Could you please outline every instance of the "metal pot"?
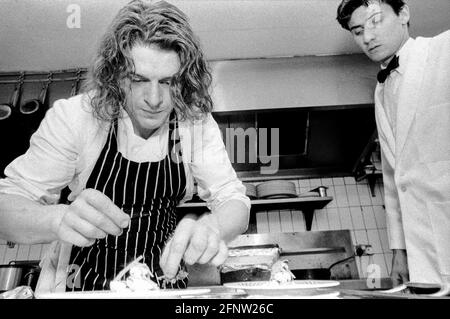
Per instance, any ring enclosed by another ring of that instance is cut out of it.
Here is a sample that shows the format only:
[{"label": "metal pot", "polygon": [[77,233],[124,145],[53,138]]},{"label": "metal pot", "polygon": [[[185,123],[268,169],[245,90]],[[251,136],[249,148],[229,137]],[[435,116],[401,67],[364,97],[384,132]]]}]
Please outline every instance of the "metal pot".
[{"label": "metal pot", "polygon": [[0,160],[0,177],[4,177],[4,168],[16,157],[21,154],[20,143],[22,134],[17,124],[17,116],[20,112],[17,112],[17,106],[19,102],[23,83],[23,73],[16,84],[9,103],[0,104],[0,147],[1,151]]},{"label": "metal pot", "polygon": [[11,114],[11,107],[7,104],[1,104],[0,107],[0,120],[3,120],[8,118]]},{"label": "metal pot", "polygon": [[19,286],[30,286],[33,290],[35,289],[40,272],[39,261],[12,261],[6,265],[0,265],[0,293],[6,291],[11,290]]},{"label": "metal pot", "polygon": [[22,282],[23,267],[15,265],[0,265],[0,292],[8,291],[17,287],[20,286],[21,280]]},{"label": "metal pot", "polygon": [[15,118],[15,122],[16,138],[19,150],[18,151],[19,155],[25,153],[29,146],[31,136],[33,135],[38,128],[48,109],[47,100],[47,96],[52,79],[52,73],[49,73],[48,78],[45,83],[44,83],[38,98],[36,99],[29,100],[21,104]]},{"label": "metal pot", "polygon": [[44,107],[49,87],[51,80],[49,79],[43,86],[39,95],[37,99],[33,99],[26,101],[21,105],[19,109],[22,114],[32,114],[38,111],[39,109]]},{"label": "metal pot", "polygon": [[0,104],[0,120],[5,120],[10,117],[12,112],[16,107],[18,103],[22,88],[23,82],[23,78],[21,77],[15,88],[11,98],[10,103],[6,103]]}]

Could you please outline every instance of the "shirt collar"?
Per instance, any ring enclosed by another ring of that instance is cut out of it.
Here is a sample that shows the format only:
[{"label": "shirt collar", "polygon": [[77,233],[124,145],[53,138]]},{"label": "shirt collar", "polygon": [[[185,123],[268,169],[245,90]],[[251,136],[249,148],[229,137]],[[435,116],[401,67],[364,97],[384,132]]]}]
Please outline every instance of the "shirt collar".
[{"label": "shirt collar", "polygon": [[[399,56],[399,67],[395,69],[395,71],[401,73],[399,74],[404,74],[407,62],[409,58],[409,54],[411,50],[411,48],[414,42],[414,39],[410,37],[399,50],[396,55]],[[387,63],[386,65],[381,65],[381,69],[385,69],[387,67]]]},{"label": "shirt collar", "polygon": [[[121,119],[123,124],[127,135],[133,135],[137,137],[135,138],[143,139],[134,133],[134,128],[130,117],[127,112],[122,109],[121,114]],[[169,127],[169,122],[165,122],[164,124],[155,131],[149,139],[151,139],[157,137],[159,138],[160,142],[163,142],[166,135],[164,134],[168,131]]]}]

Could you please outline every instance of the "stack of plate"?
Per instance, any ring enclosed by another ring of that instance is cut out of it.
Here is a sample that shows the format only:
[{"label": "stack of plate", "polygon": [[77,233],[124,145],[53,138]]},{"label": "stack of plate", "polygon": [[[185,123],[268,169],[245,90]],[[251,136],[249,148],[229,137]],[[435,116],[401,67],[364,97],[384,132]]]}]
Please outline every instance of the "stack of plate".
[{"label": "stack of plate", "polygon": [[248,183],[243,183],[246,188],[246,195],[251,199],[256,199],[257,197],[257,193],[256,186],[252,184]]},{"label": "stack of plate", "polygon": [[297,194],[295,184],[292,182],[284,180],[274,180],[261,183],[256,186],[257,193],[257,197],[267,199],[284,198],[297,197]]}]

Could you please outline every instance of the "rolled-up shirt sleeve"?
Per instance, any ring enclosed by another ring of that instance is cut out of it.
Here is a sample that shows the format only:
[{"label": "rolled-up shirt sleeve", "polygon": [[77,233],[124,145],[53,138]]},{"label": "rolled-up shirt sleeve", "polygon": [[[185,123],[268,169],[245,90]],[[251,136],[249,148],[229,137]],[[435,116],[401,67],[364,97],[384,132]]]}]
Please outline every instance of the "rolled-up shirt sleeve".
[{"label": "rolled-up shirt sleeve", "polygon": [[208,114],[205,119],[196,123],[191,130],[190,139],[191,139],[192,153],[189,165],[194,178],[197,182],[198,195],[202,199],[206,201],[207,206],[212,212],[224,203],[230,200],[238,200],[244,203],[250,211],[250,200],[245,194],[247,189],[238,178],[231,164],[218,126],[211,114]]},{"label": "rolled-up shirt sleeve", "polygon": [[38,129],[32,136],[30,140],[30,146],[26,153],[20,156],[10,163],[5,170],[6,177],[0,180],[0,193],[19,195],[46,204],[56,203],[59,199],[61,190],[72,181],[75,174],[76,163],[78,159],[79,140],[76,126],[80,124],[76,108],[81,106],[75,105],[67,100],[57,100],[47,112]]}]

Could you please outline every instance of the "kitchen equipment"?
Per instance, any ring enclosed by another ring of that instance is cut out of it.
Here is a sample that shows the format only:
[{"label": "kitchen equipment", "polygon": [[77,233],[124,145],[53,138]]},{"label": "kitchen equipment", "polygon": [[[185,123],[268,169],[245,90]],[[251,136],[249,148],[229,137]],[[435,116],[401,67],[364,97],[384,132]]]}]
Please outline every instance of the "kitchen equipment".
[{"label": "kitchen equipment", "polygon": [[22,279],[23,267],[11,265],[0,265],[0,292],[4,292],[15,288],[19,286],[20,286],[21,281]]},{"label": "kitchen equipment", "polygon": [[[275,244],[281,248],[279,259],[288,261],[289,269],[295,275],[296,270],[306,269],[331,268],[331,276],[326,279],[338,280],[359,278],[358,268],[354,258],[355,250],[349,230],[340,230],[336,231],[321,231],[305,232],[283,233],[266,233],[241,235],[236,238],[229,244],[229,248],[244,246],[251,246]],[[296,280],[302,279],[299,275]],[[343,261],[348,260],[348,262]]]},{"label": "kitchen equipment", "polygon": [[52,73],[50,72],[45,83],[42,88],[38,98],[27,101],[20,106],[15,118],[16,128],[17,126],[16,132],[21,136],[16,138],[19,150],[18,151],[19,155],[25,153],[29,146],[31,137],[38,128],[48,109],[47,97],[52,78]]},{"label": "kitchen equipment", "polygon": [[273,181],[262,182],[256,186],[257,196],[259,198],[269,199],[282,198],[297,197],[296,187],[294,183],[290,181],[280,180],[271,180]]},{"label": "kitchen equipment", "polygon": [[318,193],[320,197],[326,197],[327,195],[327,191],[328,187],[322,186],[320,186],[310,191],[315,192],[317,192]]},{"label": "kitchen equipment", "polygon": [[406,293],[414,295],[421,295],[433,297],[439,297],[450,296],[450,284],[437,284],[421,283],[407,282],[391,289],[383,291],[385,293]]},{"label": "kitchen equipment", "polygon": [[311,269],[302,269],[292,270],[290,271],[294,274],[295,278],[303,280],[329,280],[331,277],[331,271],[327,268],[313,268]]},{"label": "kitchen equipment", "polygon": [[352,255],[350,256],[333,263],[329,267],[325,268],[319,268],[301,269],[291,270],[294,275],[296,279],[307,280],[328,280],[332,279],[332,268],[336,266],[337,265],[355,258],[356,256],[357,255]]},{"label": "kitchen equipment", "polygon": [[20,143],[23,135],[22,131],[18,126],[18,115],[20,114],[17,110],[17,106],[19,102],[22,89],[24,75],[21,73],[12,95],[10,103],[0,104],[0,137],[1,135],[0,144],[1,153],[0,160],[0,177],[4,177],[4,168],[14,159],[21,154],[22,150]]},{"label": "kitchen equipment", "polygon": [[22,73],[16,85],[10,101],[10,103],[8,103],[0,104],[0,120],[4,120],[10,117],[13,110],[16,109],[17,105],[19,101],[22,89],[23,81],[23,73]]},{"label": "kitchen equipment", "polygon": [[47,96],[48,91],[51,81],[52,73],[50,73],[46,82],[45,82],[37,99],[33,99],[26,101],[22,103],[19,109],[22,114],[32,114],[36,112],[41,108],[41,109],[44,107]]},{"label": "kitchen equipment", "polygon": [[7,118],[11,115],[11,109],[9,105],[7,104],[0,104],[0,120],[3,120]]},{"label": "kitchen equipment", "polygon": [[15,288],[19,286],[29,286],[34,290],[36,286],[37,282],[40,272],[39,261],[12,261],[8,264],[4,265],[0,265],[0,292],[8,291]]},{"label": "kitchen equipment", "polygon": [[343,281],[341,284],[341,294],[347,297],[365,299],[363,298],[378,299],[420,299],[424,300],[427,299],[438,299],[436,298],[450,300],[450,284],[429,284],[408,282],[389,289],[378,290],[372,290],[362,289],[358,286],[354,287],[348,285]]}]

